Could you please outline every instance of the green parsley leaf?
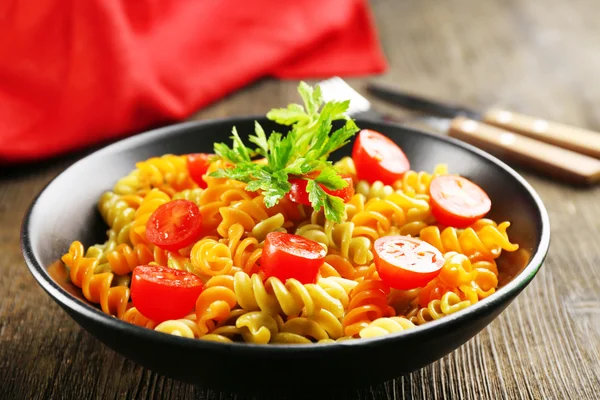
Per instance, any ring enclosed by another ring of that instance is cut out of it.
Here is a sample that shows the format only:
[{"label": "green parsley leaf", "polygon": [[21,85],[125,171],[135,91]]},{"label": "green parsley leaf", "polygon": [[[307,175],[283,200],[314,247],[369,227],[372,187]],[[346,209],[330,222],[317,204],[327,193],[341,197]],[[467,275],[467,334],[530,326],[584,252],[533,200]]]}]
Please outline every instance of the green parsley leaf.
[{"label": "green parsley leaf", "polygon": [[348,186],[348,182],[342,178],[332,166],[329,166],[323,169],[319,175],[315,180],[316,182],[321,184],[331,190],[336,190],[344,188]]},{"label": "green parsley leaf", "polygon": [[[344,214],[344,204],[340,198],[328,194],[322,189],[336,190],[346,187],[348,183],[337,174],[328,158],[331,153],[348,143],[350,139],[359,129],[354,122],[346,114],[350,101],[332,101],[324,104],[321,90],[318,86],[314,88],[301,81],[298,90],[304,105],[291,104],[284,108],[277,108],[266,113],[269,119],[281,125],[290,126],[288,134],[273,132],[267,136],[263,128],[256,121],[254,133],[248,136],[249,142],[257,146],[254,150],[244,144],[234,127],[231,138],[233,142],[231,147],[223,143],[216,143],[214,147],[216,157],[228,161],[234,167],[212,172],[211,176],[238,180],[247,183],[246,191],[262,191],[266,207],[272,207],[291,190],[289,175],[302,177],[308,181],[307,188],[312,206],[316,210],[324,209],[325,217],[329,220],[341,222]],[[267,165],[252,162],[252,158],[258,155],[266,158]],[[332,133],[332,126],[337,121],[344,121],[344,125]],[[318,175],[314,180],[307,176],[319,171]]]},{"label": "green parsley leaf", "polygon": [[267,118],[276,122],[282,125],[289,126],[301,122],[306,122],[309,118],[304,109],[301,105],[295,104],[291,104],[286,108],[279,108],[271,110],[267,114]]},{"label": "green parsley leaf", "polygon": [[249,135],[249,141],[255,144],[260,147],[255,152],[261,155],[261,156],[266,157],[269,151],[268,141],[265,133],[261,125],[255,120],[255,135]]},{"label": "green parsley leaf", "polygon": [[307,191],[309,195],[309,200],[313,208],[318,212],[323,207],[326,219],[339,223],[342,221],[345,209],[343,201],[338,197],[332,196],[328,194],[313,180],[309,180],[307,184]]}]

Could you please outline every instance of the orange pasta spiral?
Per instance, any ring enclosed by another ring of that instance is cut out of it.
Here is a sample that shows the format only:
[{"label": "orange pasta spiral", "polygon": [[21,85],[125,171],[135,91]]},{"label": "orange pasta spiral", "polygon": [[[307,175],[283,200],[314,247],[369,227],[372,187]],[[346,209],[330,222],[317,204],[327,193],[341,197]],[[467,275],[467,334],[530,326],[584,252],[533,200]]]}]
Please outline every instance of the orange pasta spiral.
[{"label": "orange pasta spiral", "polygon": [[127,304],[129,297],[129,288],[125,286],[119,286],[111,287],[111,285],[114,275],[109,272],[95,274],[94,269],[98,263],[98,259],[88,258],[84,257],[84,247],[80,242],[76,241],[71,244],[68,252],[61,259],[70,270],[70,277],[73,284],[81,288],[86,299],[93,303],[100,304],[103,311],[107,314],[119,317],[126,311]]},{"label": "orange pasta spiral", "polygon": [[217,229],[218,234],[223,237],[228,237],[230,227],[235,224],[241,226],[245,232],[251,232],[257,222],[265,220],[269,217],[265,209],[264,203],[249,199],[245,200],[235,201],[228,206],[222,207],[218,210],[222,217],[222,220],[218,226]]},{"label": "orange pasta spiral", "polygon": [[240,224],[236,223],[229,227],[227,237],[227,239],[221,239],[227,244],[234,265],[241,268],[245,272],[250,275],[257,271],[258,267],[258,263],[262,255],[262,248],[256,238],[252,237],[248,237],[244,238],[244,227]]},{"label": "orange pasta spiral", "polygon": [[233,287],[233,276],[227,275],[216,276],[207,281],[202,292],[196,302],[196,321],[199,333],[202,335],[207,333],[214,329],[216,322],[222,322],[228,319],[231,315],[231,311],[237,304],[236,296]]},{"label": "orange pasta spiral", "polygon": [[126,244],[121,244],[114,251],[107,253],[107,260],[112,272],[118,275],[124,275],[132,272],[136,266],[148,264],[155,260],[153,252],[144,244],[136,244],[133,248]]},{"label": "orange pasta spiral", "polygon": [[357,336],[362,329],[367,327],[371,322],[379,318],[395,316],[395,312],[393,308],[387,304],[387,296],[390,291],[389,287],[379,280],[370,280],[366,279],[359,283],[350,293],[350,301],[347,308],[347,311],[343,319],[343,326],[345,335],[350,337]]}]

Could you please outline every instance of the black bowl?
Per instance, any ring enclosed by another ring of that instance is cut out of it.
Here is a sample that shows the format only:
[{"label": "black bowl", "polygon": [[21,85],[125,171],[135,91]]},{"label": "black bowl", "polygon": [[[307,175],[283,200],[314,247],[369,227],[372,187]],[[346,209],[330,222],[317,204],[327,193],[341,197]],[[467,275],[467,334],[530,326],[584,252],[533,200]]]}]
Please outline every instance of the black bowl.
[{"label": "black bowl", "polygon": [[[24,257],[32,274],[45,291],[79,324],[111,348],[145,367],[179,380],[225,391],[255,391],[279,389],[296,393],[299,386],[305,389],[347,387],[379,383],[419,369],[451,352],[473,337],[501,313],[535,276],[547,254],[550,238],[549,219],[543,203],[528,183],[512,169],[486,153],[461,142],[383,123],[357,121],[361,128],[371,128],[386,134],[401,146],[409,158],[413,169],[431,171],[437,163],[448,163],[450,170],[476,182],[489,194],[493,204],[491,218],[511,221],[510,238],[521,246],[518,252],[503,255],[500,259],[500,288],[495,294],[472,306],[455,314],[401,333],[374,339],[364,339],[336,344],[279,346],[217,343],[176,337],[131,325],[103,314],[98,308],[86,302],[76,289],[55,282],[47,268],[64,254],[73,240],[80,240],[86,245],[104,241],[105,227],[95,207],[99,196],[133,168],[136,161],[168,153],[211,152],[214,141],[227,141],[233,126],[243,135],[253,131],[254,118],[231,118],[181,124],[160,129],[115,143],[77,162],[52,181],[33,202],[24,219],[21,236]],[[263,118],[257,118],[268,132],[277,127]],[[349,155],[351,145],[337,152],[336,156]],[[302,385],[291,385],[300,380]]]}]

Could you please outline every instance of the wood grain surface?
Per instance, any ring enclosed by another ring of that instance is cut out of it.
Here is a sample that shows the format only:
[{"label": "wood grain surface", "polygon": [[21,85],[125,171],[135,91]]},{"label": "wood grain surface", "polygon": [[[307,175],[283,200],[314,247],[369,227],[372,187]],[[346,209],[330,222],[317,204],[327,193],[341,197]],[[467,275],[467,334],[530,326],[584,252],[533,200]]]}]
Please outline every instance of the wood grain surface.
[{"label": "wood grain surface", "polygon": [[[596,0],[464,0],[444,1],[422,0],[379,0],[372,3],[390,70],[377,78],[423,94],[479,107],[499,106],[520,112],[600,131],[600,25],[600,3]],[[598,399],[600,387],[600,187],[583,189],[562,185],[523,170],[523,174],[540,194],[549,210],[552,226],[552,246],[541,272],[515,302],[484,331],[455,352],[418,372],[361,391],[335,394],[334,398],[378,399]],[[171,380],[144,369],[110,350],[79,327],[38,286],[26,268],[19,247],[19,227],[27,205],[49,180],[77,159],[81,154],[42,164],[0,171],[0,399],[241,399],[245,397],[217,393]],[[295,99],[296,82],[265,79],[198,113],[196,119],[260,113]],[[403,112],[374,101],[378,109],[406,118]],[[347,80],[362,92],[366,78]]]}]

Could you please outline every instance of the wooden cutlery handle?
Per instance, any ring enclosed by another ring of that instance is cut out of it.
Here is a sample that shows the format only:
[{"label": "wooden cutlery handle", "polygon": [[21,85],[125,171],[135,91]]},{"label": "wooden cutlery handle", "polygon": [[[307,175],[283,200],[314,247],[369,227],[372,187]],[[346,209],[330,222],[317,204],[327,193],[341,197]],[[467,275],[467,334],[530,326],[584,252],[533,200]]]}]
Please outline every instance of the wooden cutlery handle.
[{"label": "wooden cutlery handle", "polygon": [[600,181],[600,160],[546,143],[474,120],[463,117],[457,117],[452,120],[448,135],[462,140],[491,153],[507,161],[512,161],[539,171],[544,174],[563,179],[572,183],[589,184]]},{"label": "wooden cutlery handle", "polygon": [[500,109],[491,109],[483,115],[482,120],[489,124],[546,142],[568,149],[600,159],[600,133],[545,120]]}]

